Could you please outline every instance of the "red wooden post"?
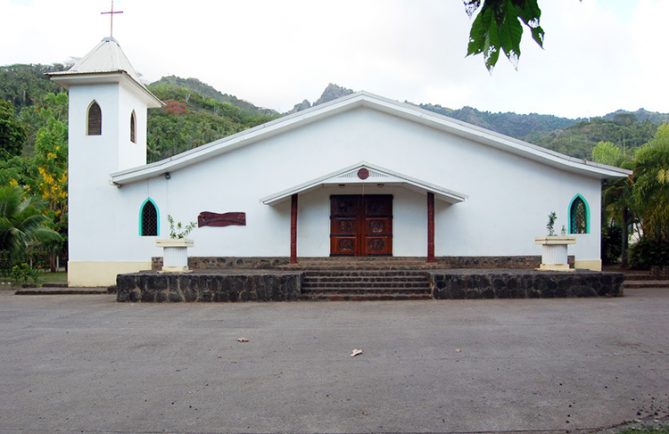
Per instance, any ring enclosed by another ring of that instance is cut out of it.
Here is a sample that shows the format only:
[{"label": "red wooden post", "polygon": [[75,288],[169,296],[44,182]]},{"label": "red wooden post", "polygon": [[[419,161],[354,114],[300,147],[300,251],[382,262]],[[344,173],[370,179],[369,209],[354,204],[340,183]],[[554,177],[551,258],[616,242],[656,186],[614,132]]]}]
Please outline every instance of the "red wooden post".
[{"label": "red wooden post", "polygon": [[428,191],[427,196],[427,262],[435,262],[435,248],[434,239],[435,235],[434,216],[434,193]]},{"label": "red wooden post", "polygon": [[298,194],[293,194],[291,197],[291,212],[290,235],[290,264],[297,264],[297,224],[298,202]]}]

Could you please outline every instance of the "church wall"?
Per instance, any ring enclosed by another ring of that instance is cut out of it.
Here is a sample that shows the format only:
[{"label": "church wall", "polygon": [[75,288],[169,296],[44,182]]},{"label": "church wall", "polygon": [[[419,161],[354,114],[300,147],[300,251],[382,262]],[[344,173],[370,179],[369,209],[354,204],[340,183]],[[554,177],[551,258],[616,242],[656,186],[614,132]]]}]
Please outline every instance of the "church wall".
[{"label": "church wall", "polygon": [[[119,105],[118,109],[119,127],[120,130],[119,135],[118,170],[131,168],[146,164],[147,160],[146,135],[147,123],[147,111],[145,103],[138,98],[136,94],[132,92],[123,85],[119,89]],[[135,143],[131,142],[130,137],[130,117],[134,109],[136,116],[136,138]]]},{"label": "church wall", "polygon": [[[289,252],[289,200],[272,208],[259,202],[261,198],[356,163],[362,160],[469,195],[465,202],[453,205],[436,201],[436,255],[442,256],[540,255],[540,247],[533,244],[534,237],[544,235],[548,214],[554,210],[558,215],[557,230],[567,223],[567,207],[574,195],[579,192],[588,200],[591,212],[591,234],[577,236],[579,242],[569,250],[578,259],[599,259],[599,180],[564,172],[514,155],[405,120],[367,109],[356,109],[245,147],[202,163],[173,172],[169,181],[157,178],[149,183],[142,182],[121,188],[138,207],[147,195],[128,192],[146,190],[146,185],[164,185],[164,189],[150,189],[161,210],[161,234],[167,235],[166,214],[173,214],[178,221],[194,221],[200,211],[228,212],[242,211],[247,213],[247,227],[199,228],[192,235],[196,245],[190,253],[195,256],[287,256]],[[426,221],[425,196],[400,188],[392,191],[395,196],[394,254],[398,256],[423,256],[426,250]],[[327,256],[329,252],[329,191],[321,190],[300,195],[298,227],[298,256]],[[132,253],[138,258],[156,254],[153,248]],[[346,194],[354,190],[346,187]]]},{"label": "church wall", "polygon": [[[436,256],[491,256],[540,255],[540,247],[534,244],[534,237],[544,235],[548,214],[554,210],[558,215],[557,230],[567,223],[567,206],[576,193],[580,193],[590,203],[590,234],[577,236],[577,244],[569,249],[578,261],[599,261],[600,181],[556,169],[409,121],[367,109],[354,109],[170,173],[170,180],[162,176],[117,188],[109,183],[108,171],[94,174],[95,184],[84,187],[87,197],[85,207],[93,212],[77,212],[77,230],[71,250],[71,261],[110,261],[145,266],[152,256],[161,256],[163,252],[155,246],[155,239],[168,237],[167,215],[185,223],[196,220],[200,211],[246,212],[247,226],[210,227],[198,228],[190,236],[196,244],[190,251],[190,256],[289,256],[290,200],[271,207],[260,203],[261,198],[364,161],[468,195],[468,199],[455,205],[436,200]],[[365,194],[394,194],[394,229],[393,252],[395,256],[426,256],[426,195],[399,187],[367,185]],[[299,195],[298,256],[329,256],[329,194],[362,194],[361,187],[345,186],[319,189]],[[158,205],[160,217],[160,235],[156,238],[139,236],[139,208],[148,197]],[[91,149],[88,159],[97,153]]]}]

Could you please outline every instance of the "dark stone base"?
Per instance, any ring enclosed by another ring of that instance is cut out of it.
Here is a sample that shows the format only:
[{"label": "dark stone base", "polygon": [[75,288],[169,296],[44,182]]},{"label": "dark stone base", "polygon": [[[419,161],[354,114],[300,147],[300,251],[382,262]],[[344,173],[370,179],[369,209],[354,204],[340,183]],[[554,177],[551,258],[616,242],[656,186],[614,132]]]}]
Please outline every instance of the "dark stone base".
[{"label": "dark stone base", "polygon": [[266,271],[265,272],[227,273],[169,273],[145,272],[117,275],[117,302],[224,302],[251,301],[288,301],[297,300],[301,294],[301,273]]},{"label": "dark stone base", "polygon": [[[432,266],[447,268],[469,268],[480,269],[484,268],[523,269],[533,269],[538,268],[541,262],[541,256],[526,255],[524,256],[448,256],[436,257]],[[188,257],[189,268],[193,270],[221,270],[278,269],[285,268],[289,263],[289,257]],[[326,262],[334,264],[345,262],[358,263],[362,265],[378,262],[391,264],[406,262],[425,261],[425,257],[386,257],[298,257],[298,265],[311,263],[322,264]],[[158,271],[162,269],[162,257],[152,257],[152,271]],[[572,269],[574,264],[574,256],[569,256],[568,261]]]},{"label": "dark stone base", "polygon": [[[303,295],[302,286],[304,271],[256,270],[232,270],[215,272],[171,273],[145,272],[117,275],[117,302],[226,302],[249,301],[291,301],[300,299]],[[573,272],[557,272],[505,269],[449,269],[445,270],[420,270],[428,275],[432,298],[439,299],[518,298],[586,297],[603,296],[623,296],[622,284],[624,279],[623,273],[579,271]],[[402,288],[393,288],[382,294],[389,296],[402,292]],[[361,296],[367,294],[362,288]]]},{"label": "dark stone base", "polygon": [[433,299],[518,298],[588,297],[601,296],[623,296],[622,284],[625,277],[622,273],[581,271],[571,272],[562,272],[519,270],[441,270],[429,272]]}]

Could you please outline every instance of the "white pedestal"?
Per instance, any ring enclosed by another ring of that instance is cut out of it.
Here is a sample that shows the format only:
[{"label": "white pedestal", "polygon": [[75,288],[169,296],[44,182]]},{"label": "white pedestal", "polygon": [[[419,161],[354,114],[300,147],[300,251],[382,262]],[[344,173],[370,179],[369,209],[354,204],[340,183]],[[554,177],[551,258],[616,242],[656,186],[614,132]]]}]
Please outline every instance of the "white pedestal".
[{"label": "white pedestal", "polygon": [[162,272],[189,272],[187,248],[193,246],[193,241],[189,239],[166,239],[164,240],[157,240],[156,245],[163,248],[163,263]]},{"label": "white pedestal", "polygon": [[572,236],[546,236],[535,238],[535,244],[539,244],[542,245],[542,261],[539,270],[556,271],[574,271],[570,269],[568,263],[568,244],[576,244],[576,238]]}]

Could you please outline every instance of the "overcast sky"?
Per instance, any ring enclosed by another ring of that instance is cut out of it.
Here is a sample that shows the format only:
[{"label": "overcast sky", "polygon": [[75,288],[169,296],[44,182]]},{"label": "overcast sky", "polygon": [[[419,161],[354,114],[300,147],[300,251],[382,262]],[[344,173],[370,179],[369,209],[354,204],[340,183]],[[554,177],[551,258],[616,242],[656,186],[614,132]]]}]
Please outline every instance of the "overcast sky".
[{"label": "overcast sky", "polygon": [[[188,0],[116,0],[115,8],[125,12],[115,18],[114,35],[133,64],[146,80],[153,81],[165,75],[197,78],[224,92],[277,111],[286,111],[305,98],[314,101],[330,81],[355,90],[364,90],[401,101],[428,102],[454,108],[469,106],[491,111],[533,112],[572,117],[597,116],[619,109],[635,110],[641,107],[654,111],[669,112],[669,57],[667,53],[666,21],[669,16],[669,0],[539,0],[546,37],[543,51],[525,34],[518,71],[502,56],[492,75],[486,71],[481,56],[465,57],[470,22],[460,0]],[[84,55],[109,33],[109,19],[99,13],[110,8],[110,0],[0,0],[0,65],[19,63],[53,63]]]}]

